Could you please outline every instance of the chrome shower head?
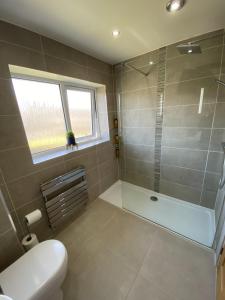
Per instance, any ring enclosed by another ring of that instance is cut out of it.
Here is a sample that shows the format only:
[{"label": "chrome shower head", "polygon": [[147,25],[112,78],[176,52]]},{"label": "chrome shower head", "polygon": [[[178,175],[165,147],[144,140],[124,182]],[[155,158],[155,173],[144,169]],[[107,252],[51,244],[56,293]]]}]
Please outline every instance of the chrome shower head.
[{"label": "chrome shower head", "polygon": [[187,44],[181,44],[177,46],[176,47],[180,54],[198,54],[202,53],[201,50],[201,48],[199,44],[195,44],[189,43]]}]

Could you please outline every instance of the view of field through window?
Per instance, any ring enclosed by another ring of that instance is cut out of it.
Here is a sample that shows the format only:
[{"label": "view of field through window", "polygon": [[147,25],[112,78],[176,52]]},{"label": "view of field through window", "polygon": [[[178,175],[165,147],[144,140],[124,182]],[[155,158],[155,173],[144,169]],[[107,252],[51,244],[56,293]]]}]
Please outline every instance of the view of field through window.
[{"label": "view of field through window", "polygon": [[69,89],[67,91],[68,104],[72,130],[77,138],[82,137],[88,136],[92,135],[92,108],[91,93],[88,91]]},{"label": "view of field through window", "polygon": [[66,130],[61,99],[59,85],[55,84],[21,79],[13,79],[13,83],[19,107],[31,152],[33,154],[66,145]]}]

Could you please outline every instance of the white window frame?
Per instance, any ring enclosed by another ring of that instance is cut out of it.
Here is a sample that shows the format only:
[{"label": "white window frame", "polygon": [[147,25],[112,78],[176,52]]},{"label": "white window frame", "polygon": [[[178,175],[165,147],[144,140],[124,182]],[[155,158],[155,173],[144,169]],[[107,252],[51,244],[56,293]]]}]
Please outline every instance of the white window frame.
[{"label": "white window frame", "polygon": [[64,84],[60,85],[61,95],[64,114],[66,125],[67,131],[73,131],[70,116],[68,100],[67,94],[67,90],[72,90],[90,92],[91,96],[91,105],[92,125],[92,135],[76,138],[76,132],[74,132],[75,134],[75,138],[78,145],[80,144],[84,144],[84,143],[96,140],[99,138],[99,134],[98,117],[96,106],[96,91],[94,88],[77,86],[78,85],[73,85],[66,83],[68,84]]},{"label": "white window frame", "polygon": [[[58,152],[62,153],[60,155],[65,152],[65,154],[70,151],[66,150],[66,131],[72,131],[72,128],[70,118],[68,102],[67,95],[67,90],[72,90],[87,91],[91,93],[91,101],[92,109],[91,107],[92,114],[91,112],[92,118],[92,130],[93,134],[85,137],[76,138],[76,132],[74,132],[75,136],[76,143],[78,144],[78,148],[85,148],[85,144],[90,144],[90,143],[99,141],[101,139],[99,125],[99,121],[97,109],[96,98],[96,90],[94,87],[79,85],[81,84],[75,84],[68,82],[53,79],[49,79],[42,77],[21,74],[15,73],[11,73],[11,79],[20,79],[33,81],[54,84],[58,85],[59,87],[60,94],[65,125],[66,130],[65,133],[65,146],[57,147],[52,149],[48,149],[37,153],[32,154],[33,161],[35,162],[37,157],[37,163],[39,162],[39,158],[46,155],[50,157]],[[42,161],[49,160],[47,159],[49,158],[41,160]]]}]

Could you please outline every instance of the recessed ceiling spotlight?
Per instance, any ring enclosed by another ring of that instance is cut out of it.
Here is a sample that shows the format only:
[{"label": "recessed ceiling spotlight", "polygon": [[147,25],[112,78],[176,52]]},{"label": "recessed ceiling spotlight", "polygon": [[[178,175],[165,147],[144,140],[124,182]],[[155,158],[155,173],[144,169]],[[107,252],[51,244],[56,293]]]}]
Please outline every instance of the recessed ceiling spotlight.
[{"label": "recessed ceiling spotlight", "polygon": [[167,3],[166,8],[168,12],[175,12],[179,10],[184,7],[185,3],[185,0],[171,0]]},{"label": "recessed ceiling spotlight", "polygon": [[149,65],[153,65],[154,63],[155,62],[151,61],[150,60]]},{"label": "recessed ceiling spotlight", "polygon": [[193,51],[194,50],[190,49],[189,48],[188,53],[192,53]]},{"label": "recessed ceiling spotlight", "polygon": [[120,35],[120,31],[118,30],[113,30],[112,33],[113,37],[116,38]]}]

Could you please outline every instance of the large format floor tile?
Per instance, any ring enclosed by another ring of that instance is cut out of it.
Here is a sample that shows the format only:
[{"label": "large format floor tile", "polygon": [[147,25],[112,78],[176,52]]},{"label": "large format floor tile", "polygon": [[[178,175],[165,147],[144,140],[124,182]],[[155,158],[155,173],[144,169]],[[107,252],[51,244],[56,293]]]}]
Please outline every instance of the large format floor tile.
[{"label": "large format floor tile", "polygon": [[82,215],[56,236],[66,245],[69,255],[69,270],[63,288],[65,300],[126,300],[143,300],[147,299],[160,300],[185,300],[189,299],[196,300],[214,300],[215,288],[215,269],[212,252],[175,235],[135,216],[98,199],[91,204]]},{"label": "large format floor tile", "polygon": [[107,225],[104,229],[99,235],[100,238],[109,249],[114,253],[122,257],[130,266],[136,270],[139,270],[146,254],[152,242],[152,238],[156,231],[156,227],[128,213],[123,212],[114,217]]},{"label": "large format floor tile", "polygon": [[80,256],[81,262],[72,264],[72,268],[69,268],[69,272],[64,285],[65,300],[77,300],[75,299],[84,300],[92,299],[95,300],[102,300],[106,299],[113,300],[125,299],[126,296],[136,276],[136,274],[122,259],[103,247],[102,247],[93,255],[89,256],[85,254]]},{"label": "large format floor tile", "polygon": [[184,300],[188,299],[197,300],[209,300],[214,299],[215,270],[213,262],[212,254],[195,245],[188,241],[182,240],[181,238],[171,235],[164,231],[159,230],[154,238],[154,241],[151,248],[146,256],[140,271],[140,274],[145,278],[159,284],[168,294],[173,295],[174,299]]}]

